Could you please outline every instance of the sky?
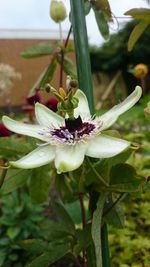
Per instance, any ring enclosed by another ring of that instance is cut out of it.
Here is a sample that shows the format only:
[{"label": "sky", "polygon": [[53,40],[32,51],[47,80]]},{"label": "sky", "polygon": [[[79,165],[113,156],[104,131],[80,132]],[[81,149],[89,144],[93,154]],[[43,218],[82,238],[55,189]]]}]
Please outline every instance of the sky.
[{"label": "sky", "polygon": [[[51,20],[49,16],[49,8],[51,0],[0,0],[0,9],[1,13],[0,18],[0,29],[7,29],[32,30],[36,29],[37,30],[47,30],[49,31],[54,30],[58,31],[58,25]],[[113,13],[116,17],[122,17],[117,21],[121,24],[129,20],[123,18],[126,16],[122,15],[129,9],[134,8],[147,7],[146,0],[109,0],[110,5]],[[90,44],[98,45],[104,41],[99,32],[96,24],[94,16],[91,11],[87,18],[87,23],[88,35]],[[70,23],[67,18],[62,24],[62,28],[66,31],[69,29]],[[114,24],[110,25],[111,29],[111,33],[115,33],[118,29],[116,21]],[[66,6],[69,14],[69,0],[62,0]]]}]

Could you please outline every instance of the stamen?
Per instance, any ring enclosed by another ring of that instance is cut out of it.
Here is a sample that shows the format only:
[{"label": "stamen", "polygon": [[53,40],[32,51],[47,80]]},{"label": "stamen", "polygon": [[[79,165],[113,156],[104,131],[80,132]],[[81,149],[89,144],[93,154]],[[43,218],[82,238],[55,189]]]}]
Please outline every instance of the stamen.
[{"label": "stamen", "polygon": [[83,121],[80,116],[79,117],[73,120],[69,119],[65,119],[65,125],[60,126],[57,128],[53,127],[53,128],[48,127],[41,133],[39,134],[45,135],[46,139],[48,142],[44,144],[38,144],[36,145],[43,146],[50,144],[57,145],[55,144],[66,145],[74,145],[77,143],[85,143],[94,136],[100,133],[100,130],[102,126],[102,121],[98,120],[86,119]]}]

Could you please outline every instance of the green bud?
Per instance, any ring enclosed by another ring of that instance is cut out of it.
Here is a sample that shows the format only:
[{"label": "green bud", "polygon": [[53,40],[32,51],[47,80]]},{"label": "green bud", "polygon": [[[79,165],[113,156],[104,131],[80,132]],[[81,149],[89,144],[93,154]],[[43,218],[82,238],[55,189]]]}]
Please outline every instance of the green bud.
[{"label": "green bud", "polygon": [[54,0],[51,1],[50,10],[50,17],[57,23],[61,22],[65,20],[67,16],[67,14],[65,6],[62,1]]},{"label": "green bud", "polygon": [[71,80],[70,83],[70,87],[75,88],[77,88],[78,84],[77,80],[73,79],[75,80]]}]

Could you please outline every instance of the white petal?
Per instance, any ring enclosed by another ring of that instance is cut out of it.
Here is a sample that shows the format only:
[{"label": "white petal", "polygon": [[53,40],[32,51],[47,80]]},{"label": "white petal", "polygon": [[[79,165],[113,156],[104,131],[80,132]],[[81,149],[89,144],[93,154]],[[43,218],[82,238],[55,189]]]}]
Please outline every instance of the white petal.
[{"label": "white petal", "polygon": [[86,145],[84,144],[78,144],[74,145],[66,145],[62,147],[57,147],[56,152],[55,162],[55,166],[57,169],[58,173],[67,172],[72,171],[78,168],[83,163],[86,147]]},{"label": "white petal", "polygon": [[99,134],[101,135],[97,136],[91,140],[88,144],[87,150],[86,153],[87,156],[97,158],[107,158],[112,157],[120,153],[130,145],[130,142],[121,139],[115,138],[107,135]]},{"label": "white petal", "polygon": [[[28,154],[22,158],[17,161],[11,161],[10,164],[15,167],[17,168],[30,169],[42,166],[47,164],[54,160],[55,154],[55,148],[49,145],[44,147],[39,147]],[[41,178],[42,180],[42,177]]]},{"label": "white petal", "polygon": [[103,125],[101,129],[102,130],[109,128],[118,118],[120,115],[128,110],[133,106],[134,106],[137,101],[139,100],[142,94],[142,88],[140,86],[136,86],[135,90],[122,102],[120,104],[116,105],[111,109],[103,115],[99,117],[100,119],[103,123]]},{"label": "white petal", "polygon": [[36,103],[35,106],[35,112],[36,118],[39,124],[45,126],[53,126],[57,127],[59,125],[63,122],[64,122],[64,119],[56,113],[51,110],[45,106],[39,103]]},{"label": "white petal", "polygon": [[2,119],[3,122],[6,127],[13,132],[18,133],[16,134],[21,134],[37,138],[44,141],[46,140],[42,134],[39,134],[43,132],[43,127],[42,127],[39,125],[32,125],[16,121],[6,116],[3,116]]},{"label": "white petal", "polygon": [[77,108],[74,110],[74,114],[76,118],[80,115],[80,116],[84,118],[85,117],[90,117],[90,112],[88,102],[86,96],[82,91],[78,89],[74,96],[78,98],[79,99],[79,103]]}]

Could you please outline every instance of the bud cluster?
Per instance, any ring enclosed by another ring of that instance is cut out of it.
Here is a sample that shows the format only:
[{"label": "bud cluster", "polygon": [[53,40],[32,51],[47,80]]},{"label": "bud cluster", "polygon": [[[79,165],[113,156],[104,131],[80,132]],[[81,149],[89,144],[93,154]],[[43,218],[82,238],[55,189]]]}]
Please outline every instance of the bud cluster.
[{"label": "bud cluster", "polygon": [[65,89],[61,87],[57,90],[55,88],[48,84],[47,83],[46,88],[50,88],[49,89],[55,96],[59,101],[57,106],[58,110],[59,111],[64,113],[65,115],[68,114],[69,118],[73,120],[74,118],[74,109],[78,107],[78,100],[74,95],[78,85],[76,80],[74,80],[69,76],[67,77],[66,86],[66,91]]}]

